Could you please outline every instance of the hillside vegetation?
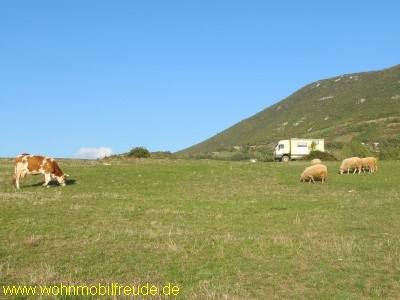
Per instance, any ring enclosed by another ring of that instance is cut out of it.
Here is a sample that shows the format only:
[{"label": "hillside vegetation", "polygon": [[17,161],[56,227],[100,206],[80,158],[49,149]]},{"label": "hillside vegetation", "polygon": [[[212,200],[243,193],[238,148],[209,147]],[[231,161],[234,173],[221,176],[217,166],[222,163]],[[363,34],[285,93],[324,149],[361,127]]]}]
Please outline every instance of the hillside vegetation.
[{"label": "hillside vegetation", "polygon": [[398,133],[400,129],[400,65],[380,71],[376,71],[348,74],[318,81],[305,86],[285,99],[271,106],[251,117],[240,122],[203,142],[178,152],[179,156],[192,156],[208,154],[214,152],[232,152],[232,148],[236,146],[255,148],[271,154],[273,147],[278,140],[294,137],[325,138],[327,150],[343,147],[343,143],[350,142],[365,143],[369,149],[378,152],[381,157],[400,158],[395,156],[399,151],[400,138]]}]

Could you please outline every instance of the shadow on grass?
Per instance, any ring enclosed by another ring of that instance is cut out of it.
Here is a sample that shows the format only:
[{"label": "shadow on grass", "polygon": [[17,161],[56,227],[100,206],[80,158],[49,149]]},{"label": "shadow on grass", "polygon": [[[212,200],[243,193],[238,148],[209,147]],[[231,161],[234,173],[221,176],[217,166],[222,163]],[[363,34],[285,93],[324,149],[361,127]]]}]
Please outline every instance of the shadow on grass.
[{"label": "shadow on grass", "polygon": [[[39,183],[27,184],[22,184],[21,186],[21,180],[20,182],[20,188],[29,188],[43,186],[44,182],[45,181],[37,182]],[[61,187],[57,181],[55,180],[51,180],[48,184],[47,186],[50,187]],[[66,182],[66,186],[74,185],[76,182],[76,180],[74,179],[67,179]]]}]

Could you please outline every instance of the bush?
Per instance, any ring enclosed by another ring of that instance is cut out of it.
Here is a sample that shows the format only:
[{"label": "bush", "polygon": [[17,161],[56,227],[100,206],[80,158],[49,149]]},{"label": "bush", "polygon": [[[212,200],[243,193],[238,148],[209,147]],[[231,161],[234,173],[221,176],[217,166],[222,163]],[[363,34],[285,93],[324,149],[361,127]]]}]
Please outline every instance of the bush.
[{"label": "bush", "polygon": [[326,161],[337,161],[337,158],[331,154],[327,152],[324,152],[316,150],[317,151],[311,151],[307,156],[303,157],[304,160],[321,159],[319,160]]},{"label": "bush", "polygon": [[151,157],[154,159],[176,159],[176,155],[172,153],[169,151],[156,151],[158,152],[153,152],[151,153]]},{"label": "bush", "polygon": [[374,156],[370,149],[368,148],[363,144],[360,142],[351,141],[347,142],[335,142],[329,143],[329,149],[331,150],[330,152],[334,154],[334,156],[340,160],[351,157],[363,157]]},{"label": "bush", "polygon": [[400,146],[387,146],[389,147],[384,147],[379,154],[379,159],[384,160],[400,160]]},{"label": "bush", "polygon": [[358,142],[347,142],[349,143],[345,143],[342,149],[343,153],[345,156],[346,157],[355,157],[353,156],[360,157],[365,157],[372,156],[372,155],[371,151],[362,144]]},{"label": "bush", "polygon": [[142,147],[135,147],[137,148],[133,148],[128,154],[128,156],[132,156],[138,158],[147,158],[151,156],[151,154],[146,148]]}]

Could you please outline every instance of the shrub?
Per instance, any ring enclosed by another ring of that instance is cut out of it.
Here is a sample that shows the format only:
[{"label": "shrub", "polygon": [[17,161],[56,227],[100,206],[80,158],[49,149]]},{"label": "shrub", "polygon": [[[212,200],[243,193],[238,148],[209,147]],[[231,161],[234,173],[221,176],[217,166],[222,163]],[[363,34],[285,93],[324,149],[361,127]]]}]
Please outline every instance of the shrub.
[{"label": "shrub", "polygon": [[371,150],[363,144],[360,142],[350,141],[348,142],[333,142],[329,143],[329,147],[330,151],[337,159],[342,160],[342,159],[356,156],[359,157],[363,157],[374,156]]},{"label": "shrub", "polygon": [[346,157],[355,157],[353,156],[362,157],[367,157],[372,155],[370,150],[367,148],[362,144],[358,142],[347,142],[349,143],[345,143],[342,149],[343,153],[345,156]]},{"label": "shrub", "polygon": [[333,155],[327,152],[324,152],[316,150],[317,151],[312,151],[306,156],[302,158],[305,160],[320,159],[320,160],[325,161],[337,161],[337,158]]},{"label": "shrub", "polygon": [[158,152],[153,152],[151,153],[151,157],[154,159],[176,159],[176,155],[172,153],[169,151],[156,151]]},{"label": "shrub", "polygon": [[135,147],[137,148],[133,148],[128,154],[128,156],[132,156],[138,158],[147,158],[151,156],[150,152],[145,148],[143,147]]},{"label": "shrub", "polygon": [[379,159],[384,160],[400,160],[400,146],[398,145],[390,145],[388,146],[382,147],[382,149],[379,154]]}]

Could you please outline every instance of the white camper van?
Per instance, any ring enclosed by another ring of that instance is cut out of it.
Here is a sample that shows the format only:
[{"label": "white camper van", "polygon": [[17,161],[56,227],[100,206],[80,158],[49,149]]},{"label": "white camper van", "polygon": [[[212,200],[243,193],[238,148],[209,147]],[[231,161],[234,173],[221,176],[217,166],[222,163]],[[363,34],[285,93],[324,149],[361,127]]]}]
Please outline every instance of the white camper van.
[{"label": "white camper van", "polygon": [[275,160],[286,162],[290,160],[298,159],[309,154],[311,150],[321,151],[324,152],[324,139],[307,139],[294,138],[286,140],[280,140],[275,147],[274,156]]}]

